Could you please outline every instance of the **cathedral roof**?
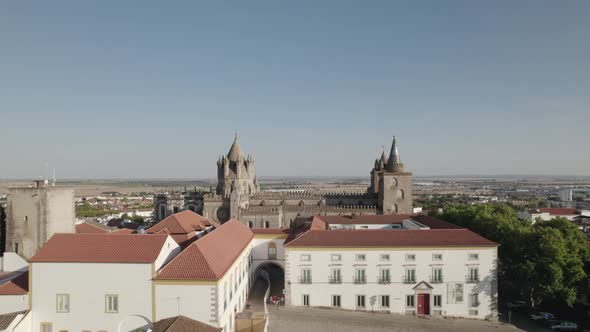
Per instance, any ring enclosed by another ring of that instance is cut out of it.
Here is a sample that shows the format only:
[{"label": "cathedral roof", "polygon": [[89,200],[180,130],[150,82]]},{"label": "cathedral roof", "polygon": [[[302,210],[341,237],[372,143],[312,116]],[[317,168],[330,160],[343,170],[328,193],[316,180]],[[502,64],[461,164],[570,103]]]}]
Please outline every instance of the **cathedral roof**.
[{"label": "cathedral roof", "polygon": [[236,161],[241,157],[243,160],[243,153],[239,144],[237,134],[232,145],[228,153],[228,159],[232,161]]}]

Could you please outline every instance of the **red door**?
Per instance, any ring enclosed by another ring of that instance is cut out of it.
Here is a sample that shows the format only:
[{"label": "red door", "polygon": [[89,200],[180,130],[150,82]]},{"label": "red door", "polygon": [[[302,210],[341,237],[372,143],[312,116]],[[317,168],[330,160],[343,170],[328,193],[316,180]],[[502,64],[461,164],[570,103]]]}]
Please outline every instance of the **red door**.
[{"label": "red door", "polygon": [[430,313],[430,303],[429,305],[430,299],[430,295],[428,294],[418,294],[418,315],[429,315]]}]

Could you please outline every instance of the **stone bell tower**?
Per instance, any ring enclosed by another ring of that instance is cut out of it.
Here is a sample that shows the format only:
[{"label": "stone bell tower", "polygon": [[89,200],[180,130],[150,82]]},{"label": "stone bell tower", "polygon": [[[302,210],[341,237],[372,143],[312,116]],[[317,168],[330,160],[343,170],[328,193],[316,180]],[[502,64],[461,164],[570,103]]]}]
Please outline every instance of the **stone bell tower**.
[{"label": "stone bell tower", "polygon": [[380,159],[376,160],[375,165],[371,173],[371,186],[368,191],[378,195],[378,207],[381,213],[385,215],[394,214],[409,214],[413,212],[412,199],[412,173],[404,171],[404,166],[401,160],[398,149],[395,136],[394,135],[389,157],[385,163],[385,153],[383,152]]},{"label": "stone bell tower", "polygon": [[254,170],[254,162],[251,156],[244,157],[236,135],[234,141],[227,155],[220,157],[217,162],[218,177],[217,194],[228,198],[234,189],[241,196],[249,197],[258,192],[259,189]]}]

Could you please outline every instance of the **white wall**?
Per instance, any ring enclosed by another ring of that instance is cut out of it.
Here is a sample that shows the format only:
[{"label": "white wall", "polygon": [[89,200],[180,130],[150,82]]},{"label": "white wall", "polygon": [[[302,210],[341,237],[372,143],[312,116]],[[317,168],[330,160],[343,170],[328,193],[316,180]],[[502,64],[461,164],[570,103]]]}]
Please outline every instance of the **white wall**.
[{"label": "white wall", "polygon": [[[495,272],[496,248],[458,249],[418,249],[414,250],[390,249],[353,250],[345,249],[312,250],[301,248],[287,248],[287,281],[290,282],[289,288],[291,305],[302,306],[303,294],[310,294],[310,306],[320,306],[331,307],[331,295],[341,295],[342,307],[348,309],[356,309],[356,295],[365,295],[367,308],[371,310],[370,299],[374,296],[376,301],[375,310],[379,310],[378,303],[378,295],[390,295],[390,308],[385,310],[404,314],[408,310],[405,305],[405,296],[417,293],[412,288],[421,281],[425,281],[433,287],[431,295],[442,295],[442,314],[449,316],[461,316],[479,318],[485,318],[493,314],[491,298],[495,295],[495,283]],[[462,303],[452,305],[447,289],[455,283],[464,283],[464,299]],[[469,316],[468,295],[472,292],[479,292],[478,316]],[[481,283],[476,284],[465,284],[469,266],[478,266]],[[414,267],[416,271],[416,283],[406,285],[402,282],[406,267]],[[377,284],[380,267],[389,268],[391,275],[391,284]],[[367,284],[353,284],[356,267],[366,269]],[[433,266],[441,266],[443,270],[443,283],[430,283]],[[342,284],[329,284],[329,278],[332,268],[341,268]],[[299,283],[302,268],[312,268],[312,284]],[[468,253],[479,253],[478,261],[468,261]],[[361,262],[355,260],[355,254],[366,254],[366,262]],[[331,254],[341,254],[341,262],[336,262],[331,260]],[[433,261],[433,253],[439,253],[443,255],[442,261]],[[380,261],[380,254],[390,254],[390,261]],[[406,261],[405,254],[415,254],[415,261]],[[311,261],[301,261],[301,254],[311,255]],[[431,313],[434,308],[432,297],[430,303]]]},{"label": "white wall", "polygon": [[162,266],[168,262],[173,258],[180,253],[180,247],[174,239],[170,236],[168,236],[166,241],[163,246],[161,251],[154,264],[155,271],[158,271]]},{"label": "white wall", "polygon": [[10,313],[29,309],[28,308],[28,295],[0,295],[0,314]]},{"label": "white wall", "polygon": [[[143,318],[131,316],[137,315],[150,319],[152,314],[151,288],[152,264],[76,263],[32,263],[32,306],[33,310],[32,327],[34,331],[39,330],[41,322],[53,322],[53,331],[66,330],[70,331],[93,330],[118,331],[119,323],[128,328],[137,328],[142,326]],[[70,313],[56,313],[56,294],[70,294]],[[119,313],[105,313],[105,294],[118,294]]]},{"label": "white wall", "polygon": [[285,249],[283,244],[285,237],[274,238],[263,235],[262,236],[258,235],[253,239],[252,244],[252,260],[251,273],[255,272],[256,268],[262,264],[269,262],[268,257],[268,245],[271,241],[276,244],[277,252],[277,259],[272,261],[283,267],[285,266]]},{"label": "white wall", "polygon": [[12,252],[5,252],[1,260],[2,263],[1,270],[5,272],[22,271],[28,270],[28,262],[21,257],[17,254]]}]

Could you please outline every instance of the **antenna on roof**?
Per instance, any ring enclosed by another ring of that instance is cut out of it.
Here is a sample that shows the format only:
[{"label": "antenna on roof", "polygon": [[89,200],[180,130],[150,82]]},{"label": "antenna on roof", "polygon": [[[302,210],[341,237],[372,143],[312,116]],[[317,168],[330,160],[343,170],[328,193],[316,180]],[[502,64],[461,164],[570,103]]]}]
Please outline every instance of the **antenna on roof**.
[{"label": "antenna on roof", "polygon": [[44,184],[47,185],[49,184],[48,175],[49,177],[48,172],[48,163],[46,160],[44,170]]},{"label": "antenna on roof", "polygon": [[53,177],[52,186],[55,186],[56,182],[56,171],[54,167],[53,170]]}]

